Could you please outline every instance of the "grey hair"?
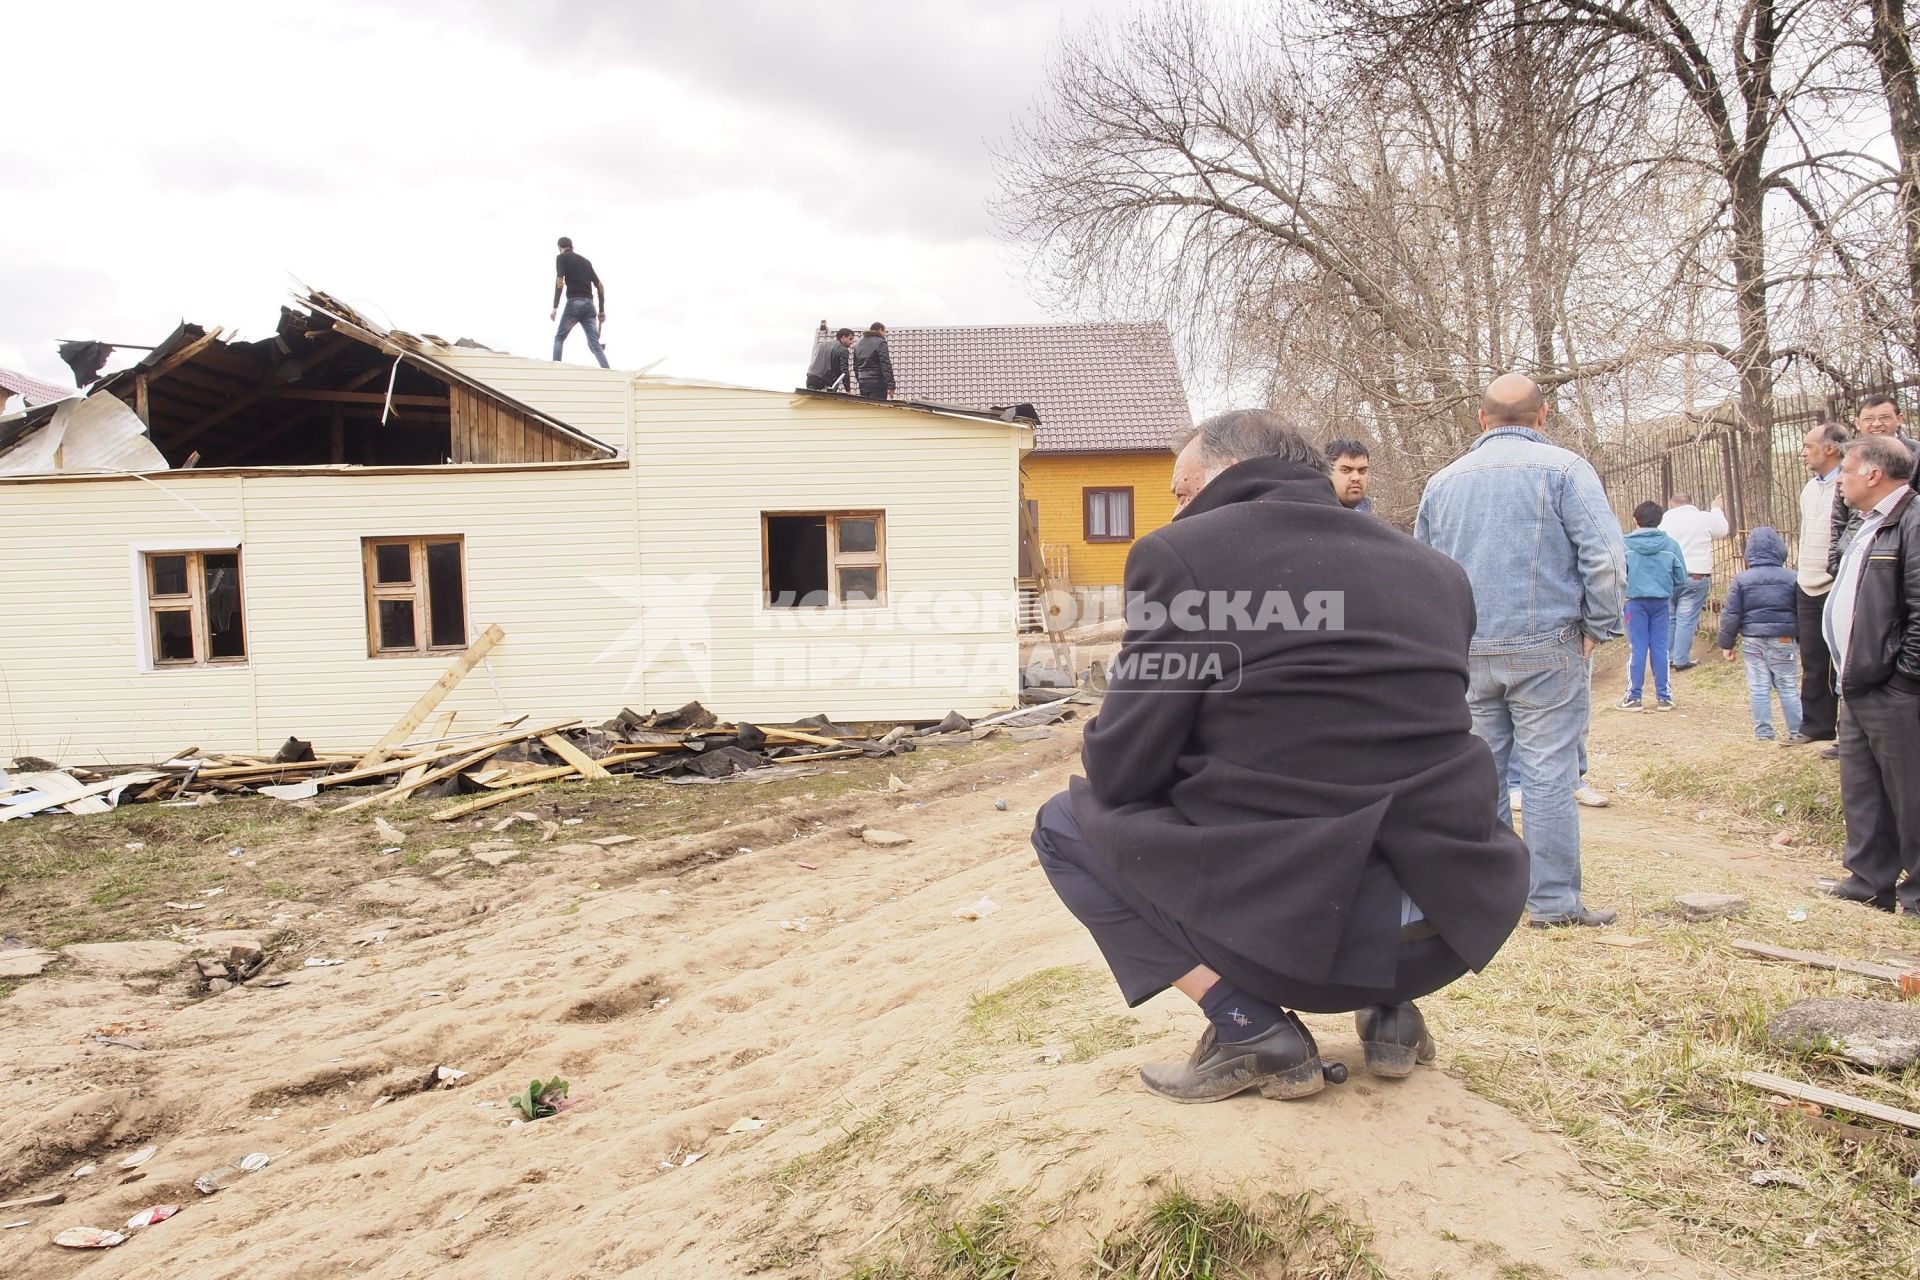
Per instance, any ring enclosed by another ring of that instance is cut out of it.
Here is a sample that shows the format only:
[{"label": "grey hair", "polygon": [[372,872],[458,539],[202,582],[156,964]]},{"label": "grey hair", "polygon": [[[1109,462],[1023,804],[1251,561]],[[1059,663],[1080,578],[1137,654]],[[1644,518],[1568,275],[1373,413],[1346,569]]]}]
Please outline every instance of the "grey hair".
[{"label": "grey hair", "polygon": [[1825,445],[1842,450],[1852,437],[1852,431],[1843,424],[1831,421],[1820,422],[1815,429],[1818,439]]},{"label": "grey hair", "polygon": [[1895,437],[1868,435],[1847,443],[1845,452],[1849,458],[1858,457],[1865,465],[1876,469],[1889,479],[1897,481],[1910,481],[1914,475],[1915,459],[1912,451]]},{"label": "grey hair", "polygon": [[1171,444],[1177,452],[1197,438],[1201,443],[1200,458],[1210,472],[1240,461],[1264,457],[1276,457],[1327,475],[1330,469],[1322,453],[1293,425],[1275,413],[1261,409],[1240,409],[1218,414],[1174,436]]}]

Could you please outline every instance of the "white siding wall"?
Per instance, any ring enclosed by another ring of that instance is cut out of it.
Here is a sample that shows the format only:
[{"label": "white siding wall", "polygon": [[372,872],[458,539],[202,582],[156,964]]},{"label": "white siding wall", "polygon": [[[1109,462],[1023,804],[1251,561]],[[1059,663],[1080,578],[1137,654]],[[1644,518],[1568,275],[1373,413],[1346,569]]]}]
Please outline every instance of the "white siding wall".
[{"label": "white siding wall", "polygon": [[[774,719],[822,711],[843,719],[935,718],[954,708],[972,716],[1013,703],[1018,652],[1010,615],[926,635],[885,610],[811,616],[808,628],[768,629],[793,617],[761,607],[760,511],[882,508],[887,514],[889,590],[895,604],[948,591],[973,600],[1010,597],[1015,571],[1014,513],[1022,432],[989,424],[760,392],[641,385],[631,396],[622,376],[617,399],[633,403],[633,467],[316,474],[163,473],[152,478],[0,482],[0,760],[27,753],[67,762],[146,760],[195,744],[209,750],[272,750],[290,733],[338,750],[369,746],[448,665],[448,655],[372,659],[367,653],[361,537],[464,534],[470,635],[498,622],[508,637],[441,707],[460,711],[455,731],[481,729],[504,715],[604,718],[623,705],[665,708],[698,697],[722,715]],[[241,543],[250,663],[241,669],[142,670],[137,547],[217,545]],[[504,375],[486,380],[611,444],[628,442],[627,412],[610,428],[601,371],[553,367],[596,384],[580,394],[602,407],[568,413]],[[516,377],[547,367],[514,361]]]}]

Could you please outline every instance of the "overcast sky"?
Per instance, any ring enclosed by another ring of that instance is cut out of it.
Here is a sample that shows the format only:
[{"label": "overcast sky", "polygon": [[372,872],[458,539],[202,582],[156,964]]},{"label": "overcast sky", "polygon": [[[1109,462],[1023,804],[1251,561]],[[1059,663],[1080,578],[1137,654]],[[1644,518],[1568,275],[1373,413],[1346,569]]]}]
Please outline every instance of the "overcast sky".
[{"label": "overcast sky", "polygon": [[[0,143],[7,207],[0,221],[0,364],[65,384],[72,379],[52,348],[59,337],[155,344],[181,319],[266,334],[293,279],[336,294],[395,326],[547,357],[554,239],[569,234],[609,286],[608,354],[616,365],[786,389],[798,384],[815,323],[974,324],[1053,319],[1025,288],[1021,253],[995,239],[984,205],[993,185],[988,148],[1040,91],[1046,54],[1059,35],[1129,0],[922,0],[890,4],[577,0],[306,4],[106,2],[7,6],[5,88],[14,110]],[[590,359],[577,332],[567,357]]]}]

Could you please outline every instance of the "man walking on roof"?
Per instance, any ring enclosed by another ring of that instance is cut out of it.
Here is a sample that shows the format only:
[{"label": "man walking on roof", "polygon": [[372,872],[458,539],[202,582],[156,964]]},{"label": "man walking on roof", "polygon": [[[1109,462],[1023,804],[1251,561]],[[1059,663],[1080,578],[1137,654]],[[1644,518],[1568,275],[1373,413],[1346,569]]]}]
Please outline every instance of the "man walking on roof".
[{"label": "man walking on roof", "polygon": [[[552,358],[556,363],[562,360],[565,341],[576,324],[583,328],[590,351],[602,368],[609,367],[600,339],[600,327],[606,319],[604,286],[590,261],[574,251],[571,238],[559,237],[553,303],[550,320],[559,318],[559,327],[554,337]],[[560,309],[563,290],[565,295],[564,315]],[[593,294],[597,288],[599,297],[597,310]]]},{"label": "man walking on roof", "polygon": [[882,401],[890,397],[896,385],[886,338],[885,325],[875,321],[853,347],[852,358],[859,396]]}]

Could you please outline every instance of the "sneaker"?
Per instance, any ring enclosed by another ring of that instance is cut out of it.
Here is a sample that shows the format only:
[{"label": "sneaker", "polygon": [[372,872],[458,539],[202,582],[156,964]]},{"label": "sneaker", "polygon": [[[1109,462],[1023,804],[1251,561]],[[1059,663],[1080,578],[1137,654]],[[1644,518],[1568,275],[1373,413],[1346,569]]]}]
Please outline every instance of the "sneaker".
[{"label": "sneaker", "polygon": [[1582,806],[1596,808],[1608,807],[1610,803],[1610,797],[1589,786],[1582,785],[1576,789],[1574,794],[1577,803]]},{"label": "sneaker", "polygon": [[1782,747],[1788,747],[1806,744],[1812,740],[1800,733],[1792,733],[1780,742]]},{"label": "sneaker", "polygon": [[1699,662],[1689,662],[1682,664],[1670,665],[1670,670],[1674,672],[1683,672],[1691,670],[1698,666]]},{"label": "sneaker", "polygon": [[1672,712],[1675,708],[1675,704],[1671,698],[1663,698],[1656,701],[1656,710],[1660,712]]},{"label": "sneaker", "polygon": [[1643,711],[1643,704],[1641,699],[1629,696],[1623,698],[1621,702],[1616,705],[1616,709],[1624,711]]},{"label": "sneaker", "polygon": [[1776,737],[1775,733],[1770,728],[1764,732],[1756,731],[1754,736],[1757,742],[1771,742],[1775,741]]},{"label": "sneaker", "polygon": [[1829,760],[1838,760],[1840,753],[1837,744],[1833,744],[1823,748],[1819,754],[1821,758]]}]

